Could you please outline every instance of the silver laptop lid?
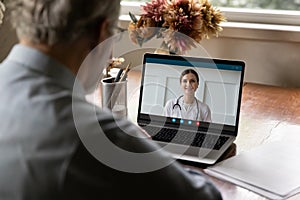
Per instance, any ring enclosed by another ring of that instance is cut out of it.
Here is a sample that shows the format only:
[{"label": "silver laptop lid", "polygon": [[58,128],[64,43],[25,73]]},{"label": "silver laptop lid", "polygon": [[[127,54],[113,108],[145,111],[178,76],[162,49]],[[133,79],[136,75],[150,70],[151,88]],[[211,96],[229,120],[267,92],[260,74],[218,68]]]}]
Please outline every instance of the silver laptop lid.
[{"label": "silver laptop lid", "polygon": [[[242,88],[245,66],[244,61],[215,59],[194,57],[170,55],[154,54],[148,53],[144,55],[143,62],[140,96],[137,121],[139,125],[159,124],[165,126],[190,128],[205,131],[210,130],[215,130],[219,133],[236,136],[238,131],[239,115],[241,103]],[[184,103],[183,95],[185,92],[180,80],[181,75],[186,69],[191,70],[197,73],[199,84],[194,94],[196,100],[190,105]],[[211,117],[206,117],[209,109]]]}]

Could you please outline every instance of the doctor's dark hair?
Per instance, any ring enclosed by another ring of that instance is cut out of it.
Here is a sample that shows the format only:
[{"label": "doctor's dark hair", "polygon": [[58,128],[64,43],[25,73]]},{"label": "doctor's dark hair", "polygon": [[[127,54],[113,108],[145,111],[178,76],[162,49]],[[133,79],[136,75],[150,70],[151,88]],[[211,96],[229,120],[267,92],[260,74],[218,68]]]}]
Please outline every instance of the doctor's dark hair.
[{"label": "doctor's dark hair", "polygon": [[107,30],[111,33],[113,28],[118,19],[120,7],[120,0],[11,0],[8,5],[10,12],[10,19],[12,24],[16,31],[19,38],[25,38],[31,42],[36,43],[44,43],[49,45],[53,45],[62,42],[66,43],[74,41],[84,35],[97,34],[95,31],[106,19],[111,30]]},{"label": "doctor's dark hair", "polygon": [[180,79],[180,83],[181,83],[183,76],[187,74],[191,73],[195,75],[197,80],[197,83],[199,83],[199,78],[198,74],[195,70],[191,69],[188,69],[184,70],[181,74]]}]

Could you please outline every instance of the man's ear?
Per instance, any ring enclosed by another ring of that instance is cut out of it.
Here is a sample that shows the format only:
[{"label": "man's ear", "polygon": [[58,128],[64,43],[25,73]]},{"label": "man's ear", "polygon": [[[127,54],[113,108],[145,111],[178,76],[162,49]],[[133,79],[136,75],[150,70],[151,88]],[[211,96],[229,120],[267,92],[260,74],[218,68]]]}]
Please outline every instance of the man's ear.
[{"label": "man's ear", "polygon": [[92,29],[90,30],[92,31],[88,37],[87,39],[90,40],[90,48],[88,49],[92,50],[93,49],[98,45],[109,37],[110,37],[109,24],[108,20],[106,19],[104,19],[104,20],[100,22]]},{"label": "man's ear", "polygon": [[109,28],[110,30],[109,25],[109,23],[107,19],[106,19],[99,25],[98,29],[99,29],[98,39],[99,43],[100,43],[105,40],[109,37],[110,37],[110,33]]}]

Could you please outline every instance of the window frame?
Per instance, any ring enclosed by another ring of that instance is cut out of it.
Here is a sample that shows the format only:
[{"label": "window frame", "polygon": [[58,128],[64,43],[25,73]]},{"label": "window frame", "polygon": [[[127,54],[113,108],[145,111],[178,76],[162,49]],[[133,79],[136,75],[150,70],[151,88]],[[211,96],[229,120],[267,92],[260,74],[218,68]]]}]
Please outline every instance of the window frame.
[{"label": "window frame", "polygon": [[[217,7],[222,11],[228,22],[238,22],[249,23],[266,24],[281,25],[296,26],[300,26],[300,11],[279,10],[257,9],[234,8],[222,7]],[[137,15],[141,12],[140,6],[146,4],[143,2],[131,2],[121,1],[121,17],[124,21],[128,15],[128,20],[130,20],[128,13],[130,12]]]}]

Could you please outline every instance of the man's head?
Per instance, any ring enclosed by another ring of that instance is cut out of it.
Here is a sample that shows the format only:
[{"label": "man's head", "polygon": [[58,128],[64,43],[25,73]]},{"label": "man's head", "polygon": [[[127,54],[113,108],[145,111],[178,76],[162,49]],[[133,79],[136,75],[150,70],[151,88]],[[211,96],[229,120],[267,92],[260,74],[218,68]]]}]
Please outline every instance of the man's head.
[{"label": "man's head", "polygon": [[16,29],[18,37],[21,39],[25,39],[30,42],[39,44],[40,43],[52,46],[59,43],[70,43],[85,35],[90,34],[91,39],[97,40],[99,28],[103,23],[107,23],[107,35],[111,34],[113,26],[114,27],[119,15],[120,4],[120,0],[13,0],[11,4],[11,20],[13,25]]}]

